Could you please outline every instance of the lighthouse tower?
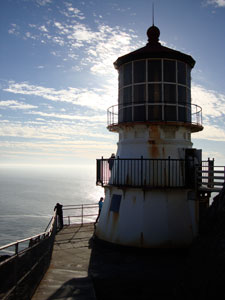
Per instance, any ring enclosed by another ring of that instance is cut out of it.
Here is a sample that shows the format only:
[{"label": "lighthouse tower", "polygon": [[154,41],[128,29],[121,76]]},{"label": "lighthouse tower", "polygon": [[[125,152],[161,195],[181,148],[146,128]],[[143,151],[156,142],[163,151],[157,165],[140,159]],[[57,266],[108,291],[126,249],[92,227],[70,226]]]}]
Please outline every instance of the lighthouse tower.
[{"label": "lighthouse tower", "polygon": [[119,83],[118,104],[108,109],[108,129],[119,134],[118,148],[115,157],[97,159],[97,184],[103,186],[105,191],[105,200],[96,230],[97,237],[102,240],[121,245],[150,248],[175,247],[187,247],[198,233],[198,203],[195,180],[195,165],[201,162],[201,150],[192,149],[191,133],[197,132],[203,129],[202,122],[201,107],[191,103],[191,78],[190,74],[195,62],[191,56],[163,46],[159,42],[160,30],[154,25],[147,29],[148,43],[142,48],[118,58],[114,64],[119,74]]}]

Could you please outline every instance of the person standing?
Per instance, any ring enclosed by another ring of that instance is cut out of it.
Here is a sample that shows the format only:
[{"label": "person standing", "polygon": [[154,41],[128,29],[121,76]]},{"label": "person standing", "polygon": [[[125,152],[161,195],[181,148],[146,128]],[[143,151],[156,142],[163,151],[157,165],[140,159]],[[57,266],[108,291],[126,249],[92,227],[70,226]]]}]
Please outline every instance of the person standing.
[{"label": "person standing", "polygon": [[101,197],[98,203],[99,208],[98,215],[96,219],[95,224],[97,223],[100,216],[101,211],[103,206],[104,201],[103,197]]},{"label": "person standing", "polygon": [[62,209],[63,205],[62,205],[58,203],[57,203],[54,209],[54,212],[56,209],[57,219],[57,226],[59,229],[59,230],[63,228],[63,213]]}]

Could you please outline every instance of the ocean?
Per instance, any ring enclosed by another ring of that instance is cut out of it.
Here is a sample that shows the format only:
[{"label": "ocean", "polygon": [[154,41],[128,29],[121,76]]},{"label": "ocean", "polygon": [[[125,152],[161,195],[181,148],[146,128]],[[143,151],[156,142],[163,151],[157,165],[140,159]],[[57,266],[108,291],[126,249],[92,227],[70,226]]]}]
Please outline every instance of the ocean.
[{"label": "ocean", "polygon": [[55,205],[57,202],[63,205],[98,203],[99,198],[105,193],[101,187],[96,186],[96,175],[95,166],[88,166],[83,166],[15,166],[0,166],[0,246],[4,245],[8,243],[34,235],[44,231],[53,214]]}]

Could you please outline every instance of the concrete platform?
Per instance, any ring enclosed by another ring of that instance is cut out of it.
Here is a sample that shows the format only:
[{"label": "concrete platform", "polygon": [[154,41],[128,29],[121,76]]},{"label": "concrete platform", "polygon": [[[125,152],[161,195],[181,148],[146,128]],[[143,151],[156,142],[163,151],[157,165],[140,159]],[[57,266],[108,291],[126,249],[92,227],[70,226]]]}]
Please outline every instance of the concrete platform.
[{"label": "concrete platform", "polygon": [[93,224],[88,224],[81,227],[80,225],[64,227],[56,236],[51,263],[47,272],[41,282],[32,299],[33,300],[69,299],[88,300],[86,299],[94,300],[96,299],[92,281],[88,275],[88,271],[91,252],[90,243],[91,242],[94,228]]},{"label": "concrete platform", "polygon": [[122,247],[103,242],[94,237],[93,238],[94,228],[93,224],[81,226],[70,226],[66,227],[57,234],[55,242],[51,264],[49,269],[45,275],[32,299],[33,300],[47,300],[60,299],[90,300],[94,299],[101,300],[110,300],[127,299],[131,300],[178,299],[185,294],[182,286],[185,270],[185,264],[187,257],[187,251],[182,250],[150,249],[139,249]]}]

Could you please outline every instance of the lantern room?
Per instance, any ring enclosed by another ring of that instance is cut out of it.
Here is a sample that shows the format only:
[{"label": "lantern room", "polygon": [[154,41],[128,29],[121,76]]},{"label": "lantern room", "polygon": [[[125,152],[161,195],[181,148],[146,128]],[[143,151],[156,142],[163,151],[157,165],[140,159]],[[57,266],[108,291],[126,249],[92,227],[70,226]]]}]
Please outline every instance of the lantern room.
[{"label": "lantern room", "polygon": [[[156,26],[152,26],[147,30],[148,42],[146,46],[128,54],[118,58],[114,65],[119,74],[118,118],[118,123],[131,122],[180,122],[192,125],[197,124],[201,126],[193,126],[192,131],[197,131],[202,130],[201,121],[201,108],[191,103],[191,70],[195,63],[192,57],[175,50],[162,46],[159,42],[160,31]],[[113,121],[115,121],[115,107],[112,107],[108,113],[109,117],[113,114]],[[110,119],[108,125],[112,125]]]}]

